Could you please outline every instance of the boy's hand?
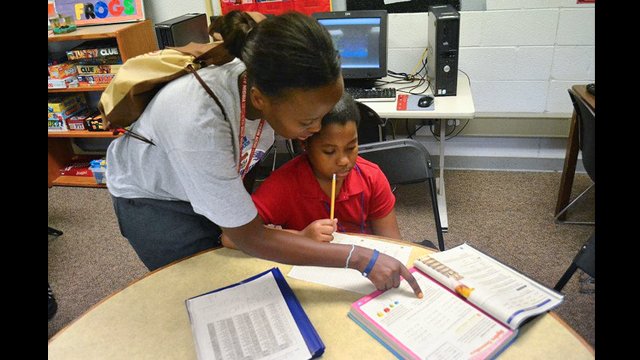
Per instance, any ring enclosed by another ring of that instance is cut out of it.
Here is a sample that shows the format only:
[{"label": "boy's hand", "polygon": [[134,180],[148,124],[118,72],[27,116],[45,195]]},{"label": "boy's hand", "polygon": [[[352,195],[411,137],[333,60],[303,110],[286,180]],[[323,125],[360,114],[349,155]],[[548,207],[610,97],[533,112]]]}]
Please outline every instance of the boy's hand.
[{"label": "boy's hand", "polygon": [[310,224],[304,229],[302,231],[303,235],[312,239],[316,241],[323,242],[329,242],[333,240],[333,235],[331,234],[337,230],[337,219],[322,219],[314,221]]}]

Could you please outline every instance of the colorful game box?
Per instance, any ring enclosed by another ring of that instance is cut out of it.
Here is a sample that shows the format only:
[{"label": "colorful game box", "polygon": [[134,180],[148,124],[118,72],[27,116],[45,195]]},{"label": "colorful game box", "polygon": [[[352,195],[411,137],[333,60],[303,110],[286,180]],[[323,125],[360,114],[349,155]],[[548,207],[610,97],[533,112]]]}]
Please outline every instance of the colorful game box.
[{"label": "colorful game box", "polygon": [[79,104],[83,104],[86,105],[85,97],[83,93],[76,93],[78,94],[64,95],[58,95],[50,96],[48,100],[48,112],[62,112]]},{"label": "colorful game box", "polygon": [[85,75],[106,74],[116,74],[121,66],[120,64],[103,64],[101,65],[76,65],[76,68],[79,75]]},{"label": "colorful game box", "polygon": [[78,80],[76,76],[70,76],[63,79],[55,79],[49,78],[48,81],[48,88],[51,89],[67,88],[78,87]]},{"label": "colorful game box", "polygon": [[68,77],[77,75],[77,69],[75,64],[66,62],[65,63],[57,64],[48,66],[49,76],[53,79],[63,79]]},{"label": "colorful game box", "polygon": [[104,85],[109,84],[115,75],[116,74],[95,74],[91,75],[77,75],[79,86],[83,86]]}]

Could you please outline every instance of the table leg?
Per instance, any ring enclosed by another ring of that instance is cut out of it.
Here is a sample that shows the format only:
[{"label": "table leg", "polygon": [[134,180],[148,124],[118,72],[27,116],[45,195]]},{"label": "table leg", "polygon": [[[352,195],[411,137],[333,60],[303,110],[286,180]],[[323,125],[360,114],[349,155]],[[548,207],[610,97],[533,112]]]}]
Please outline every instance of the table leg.
[{"label": "table leg", "polygon": [[[578,125],[575,110],[572,116],[567,144],[564,164],[554,216],[556,215],[568,204],[571,193],[574,178],[578,152],[579,151],[578,142]],[[565,212],[558,220],[564,220],[566,216]]]},{"label": "table leg", "polygon": [[448,220],[446,198],[445,194],[444,175],[444,152],[446,129],[446,119],[440,119],[440,138],[439,161],[439,177],[436,182],[437,186],[437,195],[438,205],[440,216],[441,224],[443,232],[448,232]]}]

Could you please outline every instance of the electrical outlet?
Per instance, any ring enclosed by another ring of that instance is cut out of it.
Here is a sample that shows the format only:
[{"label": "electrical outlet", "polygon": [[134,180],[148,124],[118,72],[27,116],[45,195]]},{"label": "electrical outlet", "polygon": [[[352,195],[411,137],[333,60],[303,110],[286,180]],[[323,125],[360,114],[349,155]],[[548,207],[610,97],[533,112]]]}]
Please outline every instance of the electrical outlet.
[{"label": "electrical outlet", "polygon": [[447,126],[459,126],[460,124],[460,120],[458,119],[450,119],[448,120],[447,121]]}]

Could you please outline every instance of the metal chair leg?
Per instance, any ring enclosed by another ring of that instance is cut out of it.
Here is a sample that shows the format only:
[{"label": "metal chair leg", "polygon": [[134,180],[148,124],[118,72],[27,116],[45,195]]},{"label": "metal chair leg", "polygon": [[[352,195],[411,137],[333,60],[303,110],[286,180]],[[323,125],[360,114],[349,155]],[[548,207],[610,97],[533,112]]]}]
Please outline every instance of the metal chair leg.
[{"label": "metal chair leg", "polygon": [[569,280],[574,273],[576,272],[577,268],[576,264],[572,263],[554,287],[554,290],[560,292]]},{"label": "metal chair leg", "polygon": [[554,222],[557,224],[564,224],[587,225],[595,225],[595,222],[581,221],[574,221],[560,220],[560,218],[569,208],[586,194],[589,190],[595,186],[595,183],[593,183],[585,190],[581,193],[573,200],[559,212],[558,212],[554,218]]},{"label": "metal chair leg", "polygon": [[444,251],[445,249],[443,233],[439,211],[437,200],[436,187],[435,178],[431,177],[428,181],[430,190],[432,205],[436,227],[437,236],[438,240],[438,247],[440,251]]},{"label": "metal chair leg", "polygon": [[59,236],[63,234],[63,232],[53,228],[49,227],[48,228],[48,235]]}]

